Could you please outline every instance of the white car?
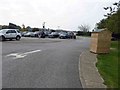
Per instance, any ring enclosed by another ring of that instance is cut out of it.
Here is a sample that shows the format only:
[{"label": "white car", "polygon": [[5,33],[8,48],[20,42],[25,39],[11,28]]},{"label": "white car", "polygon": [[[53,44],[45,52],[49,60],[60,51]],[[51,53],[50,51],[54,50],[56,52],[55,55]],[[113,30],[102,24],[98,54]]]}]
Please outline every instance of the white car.
[{"label": "white car", "polygon": [[17,29],[3,29],[1,30],[0,31],[0,41],[4,41],[6,39],[10,39],[10,40],[14,39],[19,40],[21,39],[21,34],[19,30]]}]

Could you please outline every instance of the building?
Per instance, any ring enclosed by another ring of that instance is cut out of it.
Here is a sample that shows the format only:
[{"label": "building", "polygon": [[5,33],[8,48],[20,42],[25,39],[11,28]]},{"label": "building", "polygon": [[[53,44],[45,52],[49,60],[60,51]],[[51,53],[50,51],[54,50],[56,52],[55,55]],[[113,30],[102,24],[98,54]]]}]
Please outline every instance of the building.
[{"label": "building", "polygon": [[109,53],[110,49],[111,41],[111,34],[112,34],[109,30],[105,29],[97,29],[96,31],[92,32],[91,39],[91,44],[90,51],[96,53]]}]

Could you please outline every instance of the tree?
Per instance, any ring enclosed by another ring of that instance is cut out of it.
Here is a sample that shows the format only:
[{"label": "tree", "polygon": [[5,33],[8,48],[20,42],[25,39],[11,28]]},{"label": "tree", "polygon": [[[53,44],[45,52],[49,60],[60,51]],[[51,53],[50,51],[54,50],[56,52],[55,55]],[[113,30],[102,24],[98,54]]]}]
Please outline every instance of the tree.
[{"label": "tree", "polygon": [[32,32],[33,30],[33,32],[38,31],[39,31],[39,28],[33,28]]},{"label": "tree", "polygon": [[21,31],[27,31],[27,29],[26,29],[24,24],[22,24],[22,28]]},{"label": "tree", "polygon": [[104,16],[109,18],[111,16],[120,10],[120,1],[118,2],[112,3],[114,4],[110,7],[104,7],[104,10],[109,10],[109,12],[105,15]]},{"label": "tree", "polygon": [[97,23],[97,28],[99,29],[107,27],[106,26],[106,19],[102,19],[102,21],[101,19],[99,23]]},{"label": "tree", "polygon": [[84,32],[88,32],[90,30],[90,26],[85,24],[78,26],[78,29],[80,29],[80,31]]},{"label": "tree", "polygon": [[2,25],[2,29],[9,29],[9,26],[7,25]]},{"label": "tree", "polygon": [[81,24],[83,25],[78,26],[79,31],[77,33],[78,36],[91,36],[91,33],[89,32],[90,28],[90,26],[86,24]]},{"label": "tree", "polygon": [[104,7],[104,10],[109,10],[109,13],[105,14],[107,15],[103,15],[107,18],[101,20],[98,24],[97,22],[97,24],[98,28],[97,26],[98,29],[105,28],[106,28],[112,32],[116,34],[119,34],[120,32],[120,27],[119,29],[120,23],[120,19],[119,21],[120,13],[120,1],[118,2],[113,3],[113,6],[109,7]]}]

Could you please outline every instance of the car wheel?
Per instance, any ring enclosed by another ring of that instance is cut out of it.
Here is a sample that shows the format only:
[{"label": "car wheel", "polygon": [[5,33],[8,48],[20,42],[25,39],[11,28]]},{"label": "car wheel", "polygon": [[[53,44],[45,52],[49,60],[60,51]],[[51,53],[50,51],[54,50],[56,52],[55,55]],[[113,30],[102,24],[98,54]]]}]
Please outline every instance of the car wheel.
[{"label": "car wheel", "polygon": [[0,41],[4,41],[5,39],[4,35],[3,37],[2,35],[0,38]]},{"label": "car wheel", "polygon": [[18,36],[17,35],[16,40],[20,40],[20,36]]},{"label": "car wheel", "polygon": [[76,39],[76,36],[74,36],[74,39]]}]

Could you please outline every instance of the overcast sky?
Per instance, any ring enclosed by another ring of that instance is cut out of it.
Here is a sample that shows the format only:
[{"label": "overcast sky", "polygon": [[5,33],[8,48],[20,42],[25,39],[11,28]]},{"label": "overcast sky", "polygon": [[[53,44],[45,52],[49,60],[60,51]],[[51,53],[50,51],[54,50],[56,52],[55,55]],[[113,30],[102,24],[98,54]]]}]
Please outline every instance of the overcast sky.
[{"label": "overcast sky", "polygon": [[57,29],[59,25],[61,29],[74,30],[78,30],[78,28],[77,27],[82,24],[86,24],[90,25],[91,29],[93,29],[96,23],[100,21],[100,20],[104,18],[103,15],[106,14],[106,10],[105,12],[103,8],[105,6],[110,6],[116,1],[120,1],[118,0],[0,0],[0,25],[8,25],[9,23],[10,22],[22,26],[23,23],[26,26],[36,27],[41,28],[43,22],[46,22],[46,28],[50,28]]}]

